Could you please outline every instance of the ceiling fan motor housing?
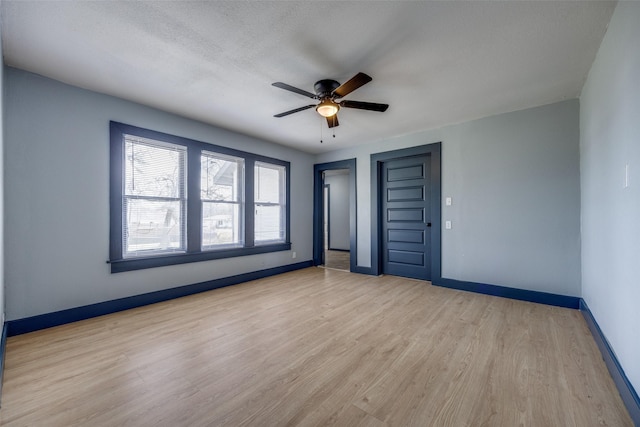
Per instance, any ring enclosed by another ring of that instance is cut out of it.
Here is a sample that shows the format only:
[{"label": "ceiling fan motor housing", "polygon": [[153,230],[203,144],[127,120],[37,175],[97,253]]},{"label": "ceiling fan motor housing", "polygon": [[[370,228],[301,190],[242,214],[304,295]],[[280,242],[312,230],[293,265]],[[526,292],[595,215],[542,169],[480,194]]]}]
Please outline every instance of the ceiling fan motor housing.
[{"label": "ceiling fan motor housing", "polygon": [[318,81],[314,85],[314,89],[316,93],[320,99],[330,97],[333,91],[341,85],[337,81],[328,79]]}]

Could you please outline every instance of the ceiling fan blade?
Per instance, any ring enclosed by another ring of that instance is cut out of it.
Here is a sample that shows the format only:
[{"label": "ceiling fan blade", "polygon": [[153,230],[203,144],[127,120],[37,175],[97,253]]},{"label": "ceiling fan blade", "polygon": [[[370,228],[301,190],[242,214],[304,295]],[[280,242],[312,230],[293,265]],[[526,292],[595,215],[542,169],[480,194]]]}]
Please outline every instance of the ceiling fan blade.
[{"label": "ceiling fan blade", "polygon": [[373,111],[383,112],[387,110],[389,106],[388,104],[373,103],[367,102],[355,101],[345,100],[339,103],[341,107],[359,109]]},{"label": "ceiling fan blade", "polygon": [[305,96],[309,97],[310,98],[317,99],[316,95],[306,91],[289,85],[281,82],[276,82],[271,85],[285,90],[286,90]]},{"label": "ceiling fan blade", "polygon": [[331,128],[339,126],[338,118],[337,114],[332,115],[334,116],[326,117],[327,123],[329,128]]},{"label": "ceiling fan blade", "polygon": [[343,97],[359,88],[372,80],[373,78],[361,72],[359,73],[333,91],[333,94],[337,97]]},{"label": "ceiling fan blade", "polygon": [[295,113],[311,108],[315,107],[317,105],[308,105],[295,109],[291,110],[281,113],[274,115],[274,117],[278,117],[278,118],[282,117]]}]

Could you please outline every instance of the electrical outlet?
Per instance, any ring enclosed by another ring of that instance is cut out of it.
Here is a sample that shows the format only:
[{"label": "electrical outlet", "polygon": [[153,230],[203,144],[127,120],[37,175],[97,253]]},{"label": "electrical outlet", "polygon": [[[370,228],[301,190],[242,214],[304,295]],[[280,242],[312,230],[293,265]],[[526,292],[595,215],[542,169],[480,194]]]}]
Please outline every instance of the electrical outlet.
[{"label": "electrical outlet", "polygon": [[297,254],[294,250],[292,253],[292,257],[294,260],[297,256]]},{"label": "electrical outlet", "polygon": [[452,228],[452,224],[451,221],[445,221],[445,229],[450,229]]},{"label": "electrical outlet", "polygon": [[452,204],[452,198],[450,197],[446,197],[445,201],[445,205],[447,206],[451,206]]}]

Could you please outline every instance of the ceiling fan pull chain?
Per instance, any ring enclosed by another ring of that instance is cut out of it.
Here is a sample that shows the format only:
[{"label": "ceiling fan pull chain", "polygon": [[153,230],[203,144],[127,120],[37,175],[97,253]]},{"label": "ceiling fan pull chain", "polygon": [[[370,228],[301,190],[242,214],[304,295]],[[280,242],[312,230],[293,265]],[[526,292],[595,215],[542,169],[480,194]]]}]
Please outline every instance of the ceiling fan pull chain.
[{"label": "ceiling fan pull chain", "polygon": [[323,124],[321,119],[320,124],[320,141],[321,145],[323,143],[322,132],[322,126]]}]

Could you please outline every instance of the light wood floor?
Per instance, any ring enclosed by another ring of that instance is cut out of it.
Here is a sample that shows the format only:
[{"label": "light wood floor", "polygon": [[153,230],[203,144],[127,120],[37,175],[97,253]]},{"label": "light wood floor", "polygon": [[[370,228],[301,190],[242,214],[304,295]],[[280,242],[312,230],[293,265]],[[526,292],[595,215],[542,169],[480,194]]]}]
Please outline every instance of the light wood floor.
[{"label": "light wood floor", "polygon": [[287,425],[392,426],[628,426],[632,424],[579,311],[534,304],[433,287],[426,282],[390,277],[373,277],[313,267],[299,271],[8,339],[0,424],[10,426],[283,426]]},{"label": "light wood floor", "polygon": [[325,250],[324,255],[325,264],[323,265],[327,268],[330,268],[342,270],[350,271],[350,252],[346,251],[329,250]]}]

